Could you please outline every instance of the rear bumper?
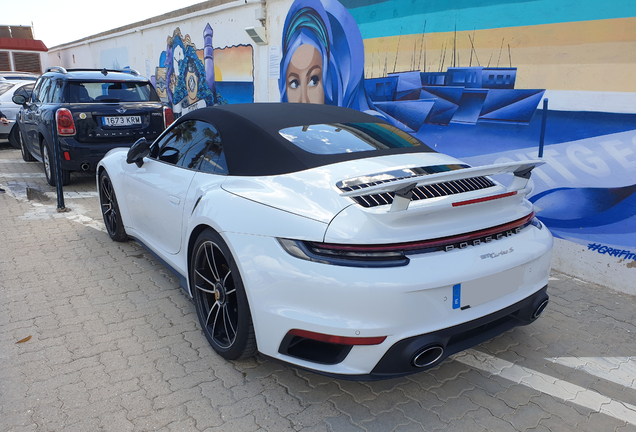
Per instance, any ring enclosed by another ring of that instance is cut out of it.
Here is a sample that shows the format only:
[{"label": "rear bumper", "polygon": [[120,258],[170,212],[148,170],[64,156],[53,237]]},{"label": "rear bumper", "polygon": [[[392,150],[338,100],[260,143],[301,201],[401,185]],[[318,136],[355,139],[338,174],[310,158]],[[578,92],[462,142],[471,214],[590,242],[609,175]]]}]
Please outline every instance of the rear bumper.
[{"label": "rear bumper", "polygon": [[[60,137],[59,141],[62,154],[60,158],[62,169],[70,171],[78,171],[95,170],[98,163],[109,151],[115,148],[125,147],[129,149],[136,140],[114,142],[102,144],[94,143],[80,143],[72,137]],[[68,152],[69,160],[65,159],[64,152]]]},{"label": "rear bumper", "polygon": [[[510,306],[480,318],[444,329],[404,339],[391,346],[369,374],[358,374],[354,375],[333,373],[296,365],[296,367],[335,378],[349,380],[369,381],[393,378],[416,373],[434,367],[450,356],[489,340],[515,327],[529,324],[536,320],[546,306],[549,299],[546,285],[542,289],[522,300]],[[421,366],[415,366],[415,359],[422,353],[431,352],[431,358],[420,357],[420,363],[429,363]]]}]

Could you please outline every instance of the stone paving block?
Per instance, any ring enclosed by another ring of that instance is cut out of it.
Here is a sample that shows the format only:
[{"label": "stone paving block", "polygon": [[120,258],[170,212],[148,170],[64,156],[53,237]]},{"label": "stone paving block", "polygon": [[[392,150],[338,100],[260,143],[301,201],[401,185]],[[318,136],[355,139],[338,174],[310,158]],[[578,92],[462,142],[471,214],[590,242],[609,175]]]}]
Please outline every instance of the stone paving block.
[{"label": "stone paving block", "polygon": [[549,418],[540,420],[539,425],[545,427],[552,432],[581,432],[577,428],[572,426],[568,424],[561,418],[558,416],[554,415]]},{"label": "stone paving block", "polygon": [[577,429],[582,432],[615,431],[617,428],[626,426],[626,422],[611,417],[605,414],[601,413],[591,413],[586,422],[582,422],[578,424]]},{"label": "stone paving block", "polygon": [[176,391],[181,389],[192,388],[199,385],[203,383],[212,382],[218,379],[209,371],[199,372],[187,373],[183,376],[170,379],[168,381],[170,385],[170,391]]},{"label": "stone paving block", "polygon": [[400,387],[400,389],[406,397],[417,401],[420,405],[426,409],[430,409],[435,406],[439,406],[444,404],[444,402],[440,400],[434,392],[421,388],[417,383],[413,382]]},{"label": "stone paving block", "polygon": [[255,422],[255,418],[251,415],[246,415],[246,416],[226,422],[220,426],[207,429],[206,432],[253,432],[259,430],[260,428]]},{"label": "stone paving block", "polygon": [[493,415],[500,418],[507,414],[513,413],[514,409],[505,404],[502,400],[488,394],[482,388],[476,388],[466,392],[463,394],[468,397],[473,403],[488,410]]},{"label": "stone paving block", "polygon": [[[418,383],[423,389],[429,389],[440,386],[443,382],[436,379],[436,374],[439,369],[437,368],[433,368],[429,370],[407,376],[406,378],[410,381]],[[443,364],[452,360],[447,359]]]},{"label": "stone paving block", "polygon": [[399,410],[394,410],[382,413],[376,418],[374,420],[361,423],[361,426],[369,432],[382,432],[392,430],[398,426],[405,426],[412,422],[408,419],[407,419],[403,412]]},{"label": "stone paving block", "polygon": [[119,396],[132,393],[140,390],[139,382],[139,378],[135,377],[126,381],[120,381],[116,383],[108,384],[100,388],[90,389],[88,391],[90,395],[89,399],[91,403],[106,399],[110,399]]},{"label": "stone paving block", "polygon": [[180,364],[176,356],[169,355],[158,359],[155,364],[156,367],[163,375],[164,380],[168,381],[174,378],[178,378],[185,377],[186,375],[185,367]]},{"label": "stone paving block", "polygon": [[310,388],[306,391],[295,393],[291,393],[300,400],[303,405],[321,403],[326,401],[333,396],[335,396],[343,394],[342,390],[337,386],[335,382],[331,382],[331,383],[318,386],[314,388]]},{"label": "stone paving block", "polygon": [[212,406],[210,400],[206,398],[198,398],[198,399],[187,402],[185,404],[188,416],[192,418],[195,421],[195,425],[198,430],[204,430],[207,428],[220,426],[224,423],[221,419],[221,415],[218,409]]},{"label": "stone paving block", "polygon": [[529,387],[516,385],[511,387],[504,392],[497,395],[496,397],[501,400],[505,403],[510,407],[514,409],[528,404],[532,398],[541,394],[540,392]]},{"label": "stone paving block", "polygon": [[501,419],[499,416],[493,415],[493,413],[485,408],[480,408],[477,410],[468,412],[466,415],[471,418],[480,426],[489,431],[510,432],[517,432],[517,429],[509,422]]},{"label": "stone paving block", "polygon": [[99,425],[101,430],[106,430],[122,432],[134,431],[134,425],[131,421],[126,418],[126,413],[123,411],[119,411],[114,413],[108,413],[101,417],[100,418],[100,423]]},{"label": "stone paving block", "polygon": [[333,406],[330,402],[325,402],[323,403],[310,405],[302,411],[300,412],[288,415],[287,417],[295,427],[315,426],[324,421],[325,419],[337,416],[340,414]]},{"label": "stone paving block", "polygon": [[217,379],[217,380],[210,382],[205,382],[200,384],[199,386],[201,389],[202,395],[206,397],[211,400],[212,406],[217,407],[233,405],[237,402],[234,398],[232,391],[226,388],[223,384],[221,380]]},{"label": "stone paving block", "polygon": [[475,387],[467,381],[461,377],[457,377],[457,378],[445,381],[441,386],[431,389],[430,391],[436,394],[436,395],[441,401],[445,402],[452,398],[456,398],[465,392],[474,389]]},{"label": "stone paving block", "polygon": [[263,393],[267,389],[276,388],[278,385],[276,381],[273,377],[269,377],[258,380],[252,381],[247,381],[240,385],[230,388],[233,394],[235,399],[238,400],[248,397],[251,397]]},{"label": "stone paving block", "polygon": [[364,429],[352,423],[348,416],[342,414],[338,416],[325,419],[325,421],[328,425],[331,432],[365,432]]},{"label": "stone paving block", "polygon": [[268,404],[277,408],[280,415],[286,417],[292,414],[299,413],[305,409],[297,398],[289,394],[284,387],[279,386],[275,386],[262,392],[265,397]]},{"label": "stone paving block", "polygon": [[636,432],[636,425],[630,424],[626,424],[625,426],[619,427],[616,428],[616,432]]},{"label": "stone paving block", "polygon": [[249,398],[245,398],[230,405],[220,406],[219,409],[221,413],[221,417],[223,421],[239,418],[255,410],[264,408],[268,406],[263,395],[258,395]]},{"label": "stone paving block", "polygon": [[307,382],[303,379],[297,376],[293,369],[289,368],[285,368],[284,370],[279,372],[277,371],[272,374],[276,378],[277,382],[287,388],[290,394],[296,395],[302,392],[307,392],[310,388]]},{"label": "stone paving block", "polygon": [[56,431],[57,430],[64,430],[65,421],[67,416],[66,415],[61,408],[63,404],[58,400],[53,400],[53,401],[33,407],[33,414],[32,419],[39,429],[44,430]]},{"label": "stone paving block", "polygon": [[531,398],[531,402],[536,404],[546,412],[552,414],[552,417],[557,416],[566,424],[571,427],[574,427],[578,424],[586,421],[590,414],[594,412],[593,410],[577,405],[558,400],[547,394],[543,394]]},{"label": "stone paving block", "polygon": [[292,424],[291,420],[281,416],[275,408],[270,406],[269,406],[255,410],[251,413],[254,417],[255,423],[262,428],[267,431],[294,432],[296,431]]},{"label": "stone paving block", "polygon": [[370,388],[363,383],[354,381],[344,380],[339,380],[335,382],[340,388],[340,389],[349,394],[358,402],[375,398],[375,396]]},{"label": "stone paving block", "polygon": [[435,406],[430,408],[431,411],[437,414],[441,421],[445,423],[449,423],[453,420],[459,419],[465,416],[470,411],[474,411],[480,408],[480,407],[473,403],[469,398],[463,395],[455,399],[452,399],[440,406]]},{"label": "stone paving block", "polygon": [[334,404],[336,409],[343,413],[346,413],[351,419],[353,423],[358,424],[366,420],[372,420],[375,416],[367,407],[360,403],[357,403],[351,395],[347,393],[336,396],[332,396],[329,400]]},{"label": "stone paving block", "polygon": [[[470,371],[462,375],[465,380],[472,384],[476,387],[482,390],[490,396],[496,396],[497,394],[505,391],[507,387],[504,387],[495,379],[484,376],[484,373],[477,370],[471,369]],[[510,386],[510,381],[507,381]]]},{"label": "stone paving block", "polygon": [[152,400],[148,399],[144,391],[142,389],[134,392],[122,394],[120,397],[120,403],[121,405],[127,413],[127,419],[132,420],[141,417],[147,417],[152,411]]},{"label": "stone paving block", "polygon": [[149,373],[136,373],[133,370],[131,374],[125,374],[121,376],[122,380],[127,380],[133,377],[139,377],[139,385],[144,391],[148,399],[155,399],[156,397],[168,395],[172,393],[169,387],[169,383],[164,380],[160,373],[156,371]]},{"label": "stone paving block", "polygon": [[468,416],[464,416],[464,417],[457,419],[452,420],[445,428],[441,429],[441,431],[448,432],[464,432],[468,431],[473,432],[483,432],[487,430],[476,423],[472,418]]},{"label": "stone paving block", "polygon": [[394,431],[397,432],[420,432],[424,431],[424,430],[420,424],[411,422],[407,425],[402,425],[397,427]]},{"label": "stone paving block", "polygon": [[397,409],[403,412],[406,417],[420,425],[420,428],[428,431],[445,427],[447,423],[441,421],[438,415],[431,411],[423,407],[415,401],[410,401],[408,402],[397,405]]},{"label": "stone paving block", "polygon": [[518,407],[513,414],[508,414],[503,417],[504,420],[510,423],[518,430],[522,431],[529,429],[536,428],[541,420],[544,418],[550,418],[550,414],[546,412],[538,405],[531,402],[529,403]]},{"label": "stone paving block", "polygon": [[253,368],[248,369],[244,370],[246,381],[255,380],[271,376],[275,372],[281,372],[285,370],[285,366],[277,362],[268,361],[258,362],[258,365]]},{"label": "stone paving block", "polygon": [[157,430],[167,426],[176,420],[179,419],[187,418],[186,407],[183,405],[173,407],[157,410],[153,410],[149,416],[143,417],[138,417],[131,420],[135,426],[135,430],[146,431]]}]

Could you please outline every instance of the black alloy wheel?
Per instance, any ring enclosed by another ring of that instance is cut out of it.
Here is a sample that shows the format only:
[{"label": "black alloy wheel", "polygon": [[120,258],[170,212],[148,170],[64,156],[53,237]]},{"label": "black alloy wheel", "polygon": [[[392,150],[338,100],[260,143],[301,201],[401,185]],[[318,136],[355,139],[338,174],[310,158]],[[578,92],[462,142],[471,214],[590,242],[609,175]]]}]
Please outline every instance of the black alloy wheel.
[{"label": "black alloy wheel", "polygon": [[103,218],[107,231],[112,240],[119,242],[127,241],[128,237],[125,231],[113,186],[109,176],[105,170],[99,174],[99,191],[100,205]]},{"label": "black alloy wheel", "polygon": [[251,357],[256,351],[256,343],[250,310],[242,281],[235,262],[227,246],[221,237],[215,232],[209,229],[199,235],[192,255],[190,283],[199,321],[203,331],[210,344],[217,353],[226,359],[233,360]]}]

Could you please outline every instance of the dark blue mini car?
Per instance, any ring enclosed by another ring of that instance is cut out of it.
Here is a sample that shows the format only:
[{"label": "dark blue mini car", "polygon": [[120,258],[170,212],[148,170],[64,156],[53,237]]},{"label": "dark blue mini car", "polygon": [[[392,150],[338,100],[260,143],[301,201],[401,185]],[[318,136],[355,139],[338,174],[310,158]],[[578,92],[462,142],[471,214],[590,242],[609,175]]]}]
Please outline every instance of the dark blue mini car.
[{"label": "dark blue mini car", "polygon": [[56,184],[53,142],[55,137],[58,141],[62,184],[69,184],[71,172],[94,170],[97,164],[108,151],[117,147],[129,147],[142,136],[151,142],[172,122],[173,116],[171,109],[163,105],[150,81],[133,70],[65,69],[61,67],[50,67],[38,80],[29,101],[22,96],[16,96],[13,101],[22,106],[17,118],[21,151],[24,161],[43,161],[47,181],[51,186]]}]

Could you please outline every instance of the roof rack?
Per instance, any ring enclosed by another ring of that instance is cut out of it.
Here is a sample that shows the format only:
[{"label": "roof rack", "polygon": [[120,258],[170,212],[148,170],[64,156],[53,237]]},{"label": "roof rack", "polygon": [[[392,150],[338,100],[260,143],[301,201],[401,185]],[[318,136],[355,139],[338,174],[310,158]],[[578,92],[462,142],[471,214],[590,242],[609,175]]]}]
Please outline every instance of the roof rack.
[{"label": "roof rack", "polygon": [[66,74],[68,73],[66,69],[60,66],[50,66],[52,67],[48,67],[45,71],[45,73],[49,72],[54,71],[61,73]]},{"label": "roof rack", "polygon": [[129,73],[135,76],[140,76],[140,74],[137,70],[127,67],[125,67],[125,68],[121,70],[121,72],[128,73]]}]

